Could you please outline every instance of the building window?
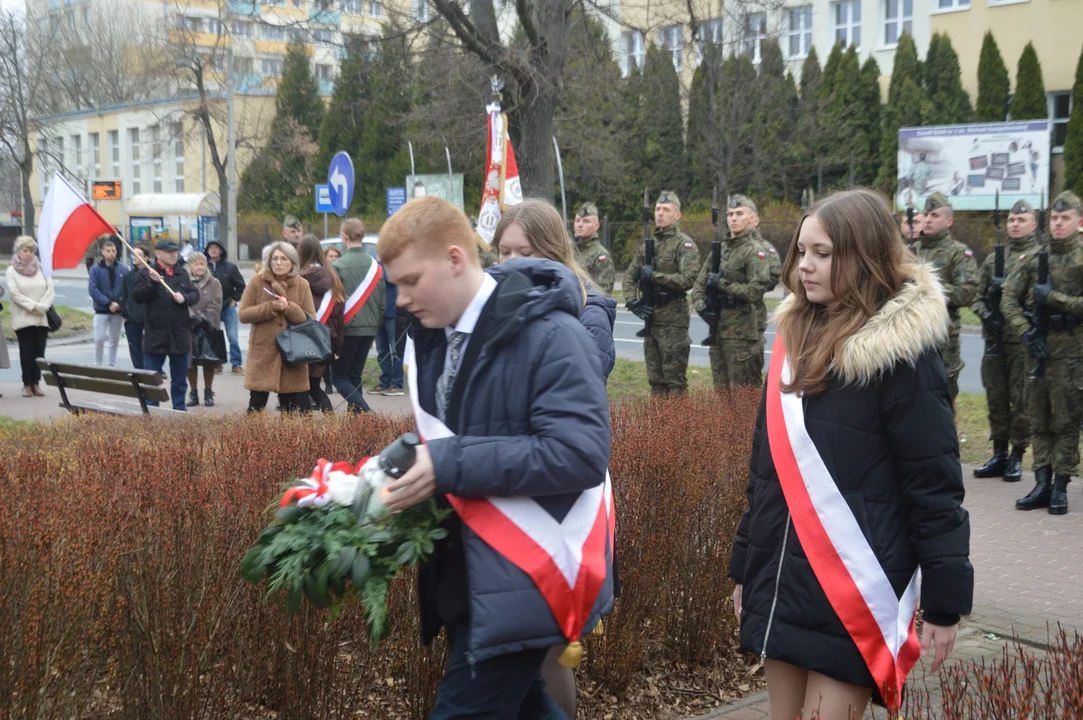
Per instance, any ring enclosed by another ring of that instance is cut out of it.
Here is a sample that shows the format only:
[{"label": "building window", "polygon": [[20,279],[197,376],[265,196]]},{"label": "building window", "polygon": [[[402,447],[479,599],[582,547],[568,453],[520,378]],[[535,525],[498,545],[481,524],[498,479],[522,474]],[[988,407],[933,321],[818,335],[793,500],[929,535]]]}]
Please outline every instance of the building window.
[{"label": "building window", "polygon": [[293,5],[295,9],[301,9],[302,5],[302,0],[293,0]]},{"label": "building window", "polygon": [[153,125],[151,129],[153,176],[153,192],[157,194],[162,192],[162,158],[161,129],[159,125]]},{"label": "building window", "polygon": [[88,136],[88,150],[87,169],[91,178],[96,178],[100,177],[101,171],[100,144],[100,137],[99,133],[90,133]]},{"label": "building window", "polygon": [[762,59],[762,45],[767,36],[766,32],[767,18],[766,13],[749,13],[744,16],[743,51],[757,65]]},{"label": "building window", "polygon": [[121,152],[119,140],[119,131],[108,131],[107,138],[111,172],[111,178],[119,180],[121,177]]},{"label": "building window", "polygon": [[71,165],[74,177],[78,178],[83,176],[83,164],[82,139],[82,135],[71,135],[71,144],[73,155],[73,161]]},{"label": "building window", "polygon": [[234,57],[234,74],[250,74],[254,73],[254,62],[252,57]]},{"label": "building window", "polygon": [[206,32],[210,34],[218,35],[221,31],[221,25],[217,19],[207,19],[206,23]]},{"label": "building window", "polygon": [[172,124],[171,128],[173,151],[174,149],[175,192],[184,193],[184,147],[183,124],[178,122]]},{"label": "building window", "polygon": [[362,11],[362,0],[343,0],[342,5],[342,9],[343,13],[353,15],[361,15]]},{"label": "building window", "polygon": [[970,0],[938,0],[938,10],[949,10],[968,9],[970,6]]},{"label": "building window", "polygon": [[369,5],[369,14],[371,17],[378,18],[382,16],[382,3],[378,0],[369,0],[368,7]]},{"label": "building window", "polygon": [[70,175],[65,154],[65,139],[61,136],[56,136],[52,142],[52,151],[57,163],[57,169],[62,173]]},{"label": "building window", "polygon": [[233,32],[235,36],[242,38],[248,38],[252,36],[252,26],[251,22],[234,20],[233,23]]},{"label": "building window", "polygon": [[787,49],[789,58],[802,58],[807,56],[811,46],[812,32],[812,6],[804,6],[789,9],[787,16]]},{"label": "building window", "polygon": [[832,7],[832,11],[834,26],[834,40],[836,44],[840,42],[844,46],[853,46],[860,49],[861,43],[861,0],[845,0],[835,3]]},{"label": "building window", "polygon": [[282,76],[284,62],[282,59],[264,58],[261,61],[261,72],[266,77],[278,78]]},{"label": "building window", "polygon": [[183,17],[183,28],[192,33],[200,33],[202,30],[202,23],[200,18],[190,17]]},{"label": "building window", "polygon": [[261,25],[261,32],[263,39],[282,42],[286,40],[286,30],[282,26],[274,25]]},{"label": "building window", "polygon": [[912,30],[913,0],[883,0],[884,8],[884,45],[893,46],[897,45],[900,36],[905,33],[910,34]]},{"label": "building window", "polygon": [[129,129],[130,156],[132,179],[131,187],[133,195],[141,193],[141,155],[140,131],[137,127]]},{"label": "building window", "polygon": [[40,136],[37,145],[38,161],[42,180],[43,190],[47,192],[51,179],[52,174],[51,169],[52,164],[49,155],[49,140],[44,136]]},{"label": "building window", "polygon": [[641,31],[622,32],[621,39],[621,45],[622,51],[621,64],[623,75],[628,76],[633,68],[642,71],[645,59],[645,45],[643,35]]},{"label": "building window", "polygon": [[660,28],[658,36],[660,47],[670,53],[674,67],[679,74],[683,68],[683,27],[680,23]]},{"label": "building window", "polygon": [[334,76],[334,70],[333,66],[326,64],[316,64],[316,72],[318,80],[323,81],[331,81]]},{"label": "building window", "polygon": [[723,28],[722,19],[717,18],[704,21],[696,30],[695,44],[697,55],[697,61],[702,60],[705,48],[709,46],[721,46],[723,42]]},{"label": "building window", "polygon": [[412,0],[412,9],[415,22],[427,22],[429,19],[429,8],[428,10],[427,0]]},{"label": "building window", "polygon": [[333,31],[329,29],[324,28],[313,30],[312,34],[314,42],[321,44],[330,44],[333,40]]},{"label": "building window", "polygon": [[1052,146],[1054,151],[1061,152],[1066,139],[1067,127],[1072,107],[1072,93],[1068,91],[1046,93],[1052,134]]}]

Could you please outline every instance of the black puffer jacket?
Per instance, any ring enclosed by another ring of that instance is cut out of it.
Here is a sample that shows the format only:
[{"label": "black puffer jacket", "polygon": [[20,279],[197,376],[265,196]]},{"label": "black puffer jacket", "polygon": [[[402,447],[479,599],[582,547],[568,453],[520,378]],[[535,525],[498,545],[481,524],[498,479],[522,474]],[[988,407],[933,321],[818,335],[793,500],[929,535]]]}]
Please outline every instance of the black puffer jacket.
[{"label": "black puffer jacket", "polygon": [[185,270],[175,267],[172,275],[167,274],[164,267],[156,262],[155,268],[170,289],[183,295],[185,303],[177,303],[161,283],[152,281],[146,268],[139,270],[132,293],[134,300],[145,305],[143,347],[145,353],[162,354],[185,354],[191,351],[189,306],[195,305],[199,301],[200,293]]},{"label": "black puffer jacket", "polygon": [[246,284],[244,278],[236,265],[228,260],[228,254],[224,246],[215,239],[207,243],[208,249],[211,244],[217,245],[221,250],[220,260],[216,263],[207,256],[209,266],[213,275],[221,282],[223,294],[223,311],[232,301],[239,303],[242,297]]},{"label": "black puffer jacket", "polygon": [[[856,333],[846,341],[834,364],[833,379],[827,391],[804,399],[804,415],[807,431],[899,597],[919,565],[922,571],[921,602],[928,622],[949,626],[971,610],[974,571],[969,559],[969,514],[961,507],[964,491],[954,419],[944,364],[935,347],[948,335],[948,317],[941,286],[927,266],[917,266],[912,280]],[[739,525],[729,573],[736,582],[743,583],[741,645],[747,651],[825,674],[839,681],[876,689],[868,668],[814,575],[792,524],[773,461],[761,403],[752,450],[747,509]],[[784,301],[778,313],[785,314],[793,304]]]}]

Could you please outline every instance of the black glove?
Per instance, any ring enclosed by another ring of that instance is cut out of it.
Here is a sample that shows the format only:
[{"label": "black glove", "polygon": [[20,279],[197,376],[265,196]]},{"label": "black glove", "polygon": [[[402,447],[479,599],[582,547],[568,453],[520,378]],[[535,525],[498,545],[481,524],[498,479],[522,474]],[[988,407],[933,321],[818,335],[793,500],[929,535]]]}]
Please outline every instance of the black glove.
[{"label": "black glove", "polygon": [[998,335],[1001,331],[1003,326],[1002,319],[994,312],[987,310],[981,314],[980,319],[984,329],[989,333],[993,335]]},{"label": "black glove", "polygon": [[645,283],[651,283],[655,271],[654,266],[649,264],[643,266],[640,272],[640,282]]},{"label": "black glove", "polygon": [[626,303],[627,309],[634,315],[642,320],[647,321],[653,316],[653,307],[646,305],[640,298],[633,298]]},{"label": "black glove", "polygon": [[1043,284],[1036,284],[1034,287],[1034,300],[1036,304],[1048,304],[1048,300],[1053,291],[1052,285],[1048,282]]},{"label": "black glove", "polygon": [[720,284],[722,277],[722,273],[709,273],[707,279],[707,287],[714,288],[720,290]]},{"label": "black glove", "polygon": [[1022,342],[1031,356],[1036,359],[1041,360],[1049,359],[1049,352],[1045,340],[1039,334],[1037,328],[1030,328],[1022,334]]},{"label": "black glove", "polygon": [[716,326],[720,318],[719,312],[709,310],[705,307],[697,308],[697,313],[702,320],[709,326]]}]

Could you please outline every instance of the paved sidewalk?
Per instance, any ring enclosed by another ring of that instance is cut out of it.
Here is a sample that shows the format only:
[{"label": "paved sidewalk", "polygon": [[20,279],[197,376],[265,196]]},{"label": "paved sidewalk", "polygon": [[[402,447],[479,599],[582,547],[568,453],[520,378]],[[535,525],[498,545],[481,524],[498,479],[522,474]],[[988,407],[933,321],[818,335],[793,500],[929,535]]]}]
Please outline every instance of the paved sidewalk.
[{"label": "paved sidewalk", "polygon": [[[1083,632],[1083,505],[1078,479],[1069,486],[1069,515],[1057,517],[1042,511],[1022,512],[1014,509],[1014,500],[1030,491],[1034,477],[1027,472],[1022,482],[1011,484],[998,480],[980,480],[972,477],[973,467],[964,466],[967,496],[964,504],[970,513],[972,530],[971,554],[976,580],[973,614],[965,620],[951,663],[1000,658],[1006,643],[1014,631],[1025,643],[1045,644],[1059,622],[1067,631]],[[699,720],[766,720],[769,716],[766,694],[761,693],[702,716]],[[933,707],[938,708],[939,678],[926,673],[931,661],[922,661],[911,676],[911,686],[928,692],[934,698]],[[865,718],[887,718],[886,712],[869,712]]]}]

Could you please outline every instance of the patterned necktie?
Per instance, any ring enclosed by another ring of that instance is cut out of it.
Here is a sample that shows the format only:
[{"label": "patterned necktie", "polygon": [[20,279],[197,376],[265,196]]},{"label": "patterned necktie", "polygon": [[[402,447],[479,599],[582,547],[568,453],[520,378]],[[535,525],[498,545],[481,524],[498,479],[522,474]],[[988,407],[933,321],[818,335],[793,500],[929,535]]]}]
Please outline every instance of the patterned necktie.
[{"label": "patterned necktie", "polygon": [[468,333],[453,331],[448,338],[448,360],[437,382],[436,389],[436,401],[439,420],[446,422],[447,406],[454,383],[458,373],[463,348],[466,341],[469,337]]}]

